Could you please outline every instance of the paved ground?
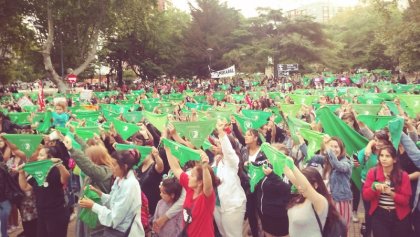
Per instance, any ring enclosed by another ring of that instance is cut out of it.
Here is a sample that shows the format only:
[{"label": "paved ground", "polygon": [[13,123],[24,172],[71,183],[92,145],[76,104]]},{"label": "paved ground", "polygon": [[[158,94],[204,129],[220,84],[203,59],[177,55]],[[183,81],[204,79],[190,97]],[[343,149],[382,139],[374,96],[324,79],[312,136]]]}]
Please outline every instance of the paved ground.
[{"label": "paved ground", "polygon": [[[357,223],[351,223],[350,232],[350,233],[349,237],[359,237],[360,235],[360,228],[363,218],[363,209],[361,213],[360,211],[358,214],[360,221]],[[73,221],[69,223],[68,233],[67,237],[76,237],[75,234],[74,229],[75,231],[75,221]],[[20,233],[22,232],[22,228],[20,227],[19,229],[11,234],[10,237],[15,237]],[[247,230],[248,229],[244,228],[244,237],[247,237]]]}]

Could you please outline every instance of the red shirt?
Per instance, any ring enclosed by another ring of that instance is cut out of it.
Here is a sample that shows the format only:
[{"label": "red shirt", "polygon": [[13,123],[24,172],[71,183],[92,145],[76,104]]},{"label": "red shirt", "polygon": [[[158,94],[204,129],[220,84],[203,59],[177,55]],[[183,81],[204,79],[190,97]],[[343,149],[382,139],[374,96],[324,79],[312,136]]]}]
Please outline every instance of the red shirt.
[{"label": "red shirt", "polygon": [[182,173],[180,177],[180,183],[186,191],[186,196],[183,207],[185,208],[192,209],[192,221],[189,225],[187,229],[187,235],[190,237],[214,237],[213,214],[215,206],[216,197],[214,191],[212,193],[208,198],[203,194],[201,194],[193,200],[194,190],[188,187],[189,178],[186,173]]},{"label": "red shirt", "polygon": [[[403,219],[409,214],[411,210],[409,202],[410,200],[410,196],[412,195],[411,186],[408,174],[406,172],[402,172],[402,180],[400,185],[395,187],[395,195],[394,200],[396,213],[399,220]],[[373,191],[372,186],[373,182],[384,182],[385,178],[382,167],[378,165],[369,170],[366,177],[366,181],[363,187],[363,198],[368,201],[370,201],[370,208],[369,213],[371,216],[378,206],[379,202],[380,191]],[[375,177],[375,168],[376,170],[376,180]]]}]

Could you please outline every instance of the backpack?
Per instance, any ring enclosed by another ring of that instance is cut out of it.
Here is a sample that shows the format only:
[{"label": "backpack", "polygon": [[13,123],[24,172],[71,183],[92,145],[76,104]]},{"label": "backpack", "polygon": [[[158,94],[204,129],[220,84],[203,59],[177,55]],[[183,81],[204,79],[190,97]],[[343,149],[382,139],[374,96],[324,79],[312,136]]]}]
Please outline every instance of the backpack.
[{"label": "backpack", "polygon": [[17,180],[12,177],[5,167],[4,167],[0,165],[1,172],[4,172],[5,176],[5,195],[7,200],[14,204],[19,205],[25,195],[23,191],[21,190]]},{"label": "backpack", "polygon": [[347,237],[347,226],[343,219],[341,218],[337,219],[333,221],[327,217],[326,223],[328,223],[328,226],[324,226],[324,228],[322,228],[321,222],[312,204],[312,208],[315,214],[319,227],[321,234],[322,232],[322,237]]}]

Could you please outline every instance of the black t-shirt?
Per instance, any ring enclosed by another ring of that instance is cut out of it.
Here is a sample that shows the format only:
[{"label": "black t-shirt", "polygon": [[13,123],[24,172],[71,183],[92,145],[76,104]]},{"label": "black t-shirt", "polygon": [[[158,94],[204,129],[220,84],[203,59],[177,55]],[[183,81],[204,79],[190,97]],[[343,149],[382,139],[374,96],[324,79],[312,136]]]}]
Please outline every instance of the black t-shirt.
[{"label": "black t-shirt", "polygon": [[61,184],[60,173],[58,167],[52,167],[47,177],[46,181],[49,185],[46,187],[42,186],[38,186],[38,185],[34,178],[29,179],[28,182],[32,187],[34,191],[36,198],[36,205],[38,213],[43,213],[63,208],[65,204],[63,185]]},{"label": "black t-shirt", "polygon": [[149,210],[151,214],[154,214],[157,204],[160,199],[160,190],[159,186],[161,181],[162,181],[162,175],[158,173],[155,169],[155,167],[156,163],[154,163],[144,172],[141,171],[142,167],[143,166],[139,167],[138,174],[138,179],[141,187],[148,200],[149,204]]}]

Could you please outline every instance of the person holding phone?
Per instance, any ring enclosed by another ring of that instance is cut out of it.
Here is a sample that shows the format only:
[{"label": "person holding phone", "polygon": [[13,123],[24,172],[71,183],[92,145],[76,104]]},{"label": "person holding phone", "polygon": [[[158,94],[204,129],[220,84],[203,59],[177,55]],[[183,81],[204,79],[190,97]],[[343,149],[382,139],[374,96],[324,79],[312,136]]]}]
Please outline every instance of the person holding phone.
[{"label": "person holding phone", "polygon": [[393,146],[384,146],[379,149],[379,156],[378,165],[374,168],[370,169],[367,175],[365,184],[363,187],[363,198],[371,203],[369,213],[372,218],[372,229],[375,237],[410,236],[412,230],[410,222],[410,208],[409,201],[412,193],[408,174],[402,170],[399,165],[399,158],[395,149]]}]

